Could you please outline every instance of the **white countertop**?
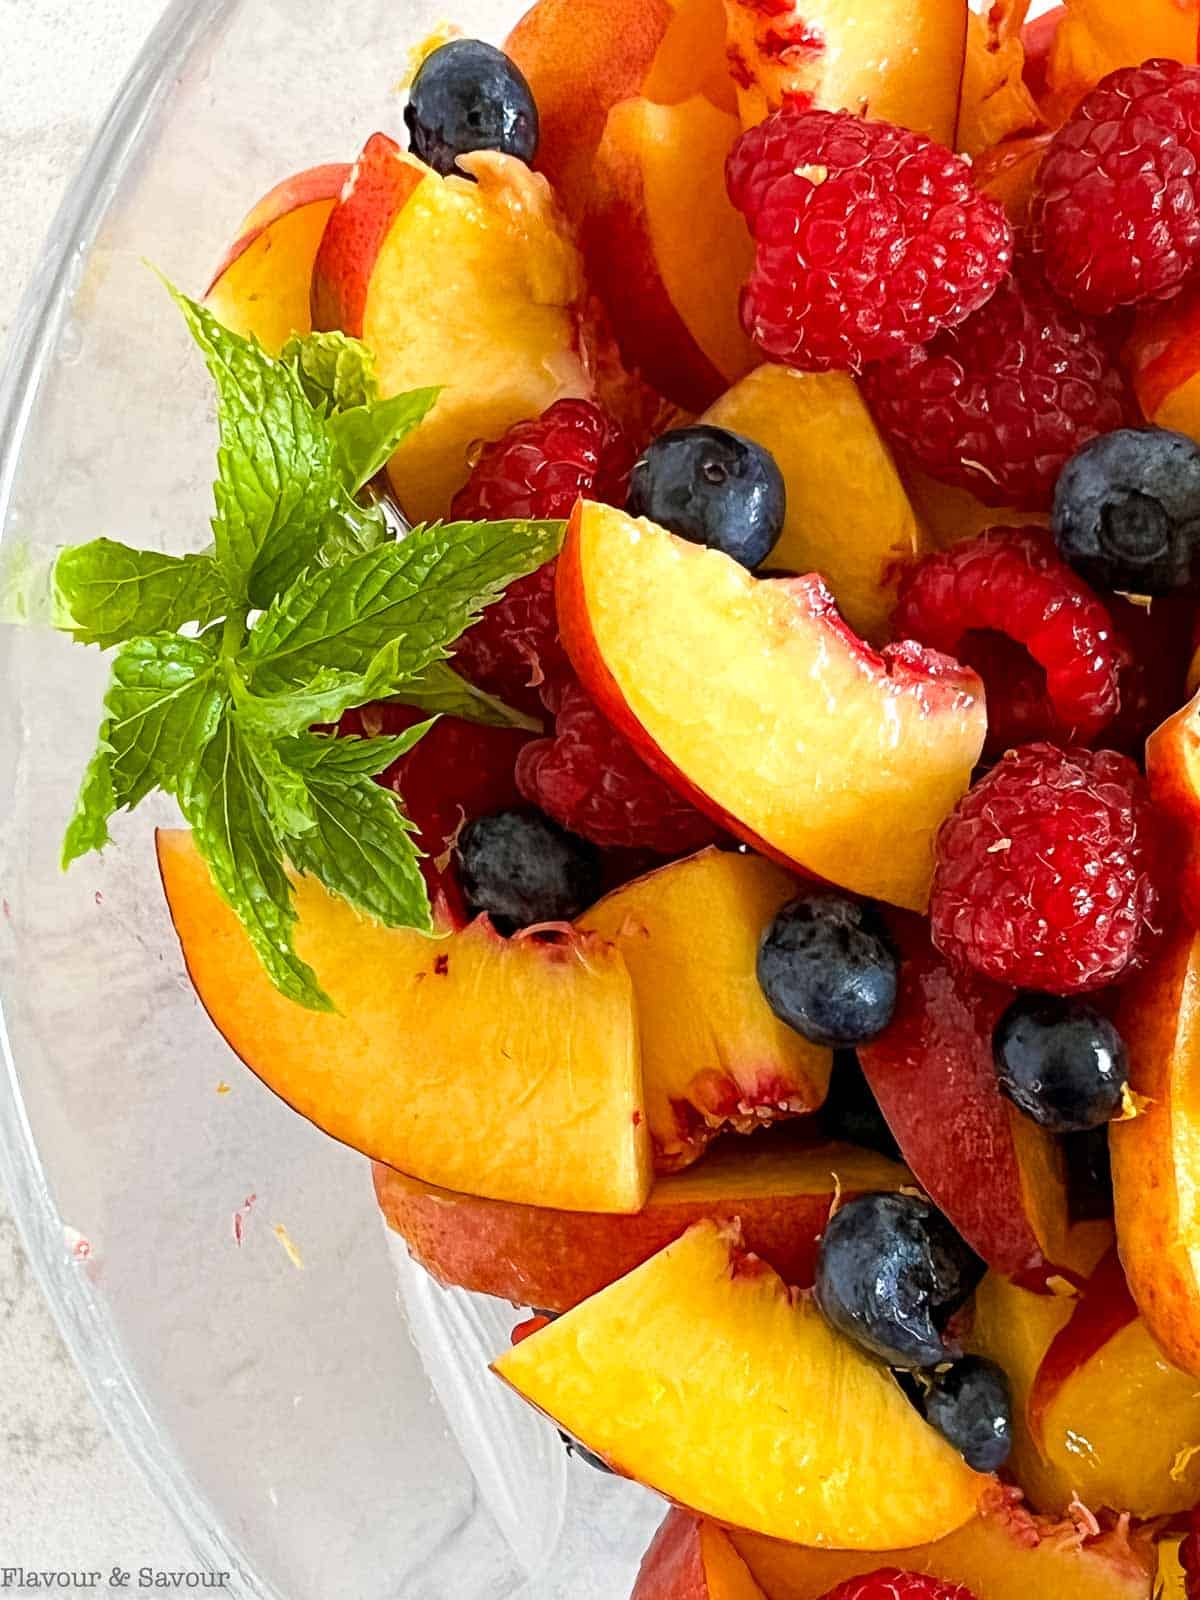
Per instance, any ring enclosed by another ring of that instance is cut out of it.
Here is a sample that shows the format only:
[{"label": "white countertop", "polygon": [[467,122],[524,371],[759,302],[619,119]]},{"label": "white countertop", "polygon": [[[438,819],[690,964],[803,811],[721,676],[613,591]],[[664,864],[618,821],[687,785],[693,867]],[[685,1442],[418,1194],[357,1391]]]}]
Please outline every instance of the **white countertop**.
[{"label": "white countertop", "polygon": [[[180,1532],[100,1420],[31,1277],[0,1187],[0,1567],[87,1569],[187,1568],[195,1565]],[[0,342],[5,337],[57,203],[136,51],[163,8],[163,0],[0,0],[0,172]]]}]

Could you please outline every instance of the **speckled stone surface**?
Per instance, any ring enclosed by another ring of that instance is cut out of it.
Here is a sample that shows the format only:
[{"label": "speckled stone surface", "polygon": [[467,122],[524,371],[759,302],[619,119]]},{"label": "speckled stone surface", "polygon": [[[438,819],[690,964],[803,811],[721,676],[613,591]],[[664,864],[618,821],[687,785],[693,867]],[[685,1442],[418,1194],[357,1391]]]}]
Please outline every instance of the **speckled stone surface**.
[{"label": "speckled stone surface", "polygon": [[[100,1420],[62,1343],[26,1262],[0,1185],[0,1567],[96,1569],[193,1566],[194,1562],[178,1529]],[[162,0],[0,0],[0,171],[0,340],[4,340],[57,204],[129,63],[162,9]]]}]

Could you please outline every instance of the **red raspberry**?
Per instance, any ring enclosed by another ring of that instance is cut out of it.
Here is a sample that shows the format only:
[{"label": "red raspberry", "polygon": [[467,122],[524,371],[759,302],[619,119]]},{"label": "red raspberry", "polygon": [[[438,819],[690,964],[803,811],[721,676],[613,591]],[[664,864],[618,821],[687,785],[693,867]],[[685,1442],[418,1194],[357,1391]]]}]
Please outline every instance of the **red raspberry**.
[{"label": "red raspberry", "polygon": [[[455,497],[450,512],[455,520],[567,517],[581,495],[622,504],[634,453],[614,423],[599,409],[586,400],[568,399],[555,402],[540,418],[515,424],[499,441],[484,446],[468,482]],[[514,584],[457,643],[453,664],[473,684],[526,711],[539,709],[537,686],[570,671],[558,637],[554,595],[554,562]]]},{"label": "red raspberry", "polygon": [[628,740],[604,718],[576,679],[564,684],[558,703],[554,737],[527,744],[518,760],[516,778],[522,795],[566,828],[603,847],[621,846],[651,850],[662,856],[688,853],[713,842],[720,832],[711,821],[682,798],[644,764]]},{"label": "red raspberry", "polygon": [[1114,71],[1091,92],[1051,142],[1038,172],[1032,220],[1051,287],[1082,311],[1102,315],[1124,305],[1173,296],[1200,260],[1200,69],[1164,59]]},{"label": "red raspberry", "polygon": [[1101,988],[1126,977],[1142,964],[1159,921],[1163,871],[1167,855],[1162,839],[1165,823],[1150,801],[1148,788],[1131,759],[1112,751],[1064,750],[1043,742],[1012,751],[967,794],[939,831],[931,899],[932,938],[948,960],[1004,984],[1066,994]]},{"label": "red raspberry", "polygon": [[1061,468],[1088,440],[1123,426],[1130,414],[1125,381],[1096,326],[1056,300],[1036,274],[1026,271],[1001,287],[985,306],[957,327],[865,374],[865,392],[878,424],[896,449],[935,478],[967,489],[987,504],[1048,511]]},{"label": "red raspberry", "polygon": [[[866,362],[890,359],[962,320],[985,303],[1008,274],[1012,259],[1012,231],[1001,205],[975,188],[968,163],[942,146],[909,131],[844,112],[781,110],[741,136],[730,151],[726,175],[733,204],[744,212],[757,244],[755,268],[742,294],[742,320],[747,332],[770,357],[804,369],[860,371]],[[805,168],[824,168],[825,180],[815,184]]]},{"label": "red raspberry", "polygon": [[929,1576],[903,1572],[894,1568],[885,1568],[872,1574],[847,1580],[825,1596],[825,1600],[975,1600],[973,1593],[963,1586],[946,1584]]},{"label": "red raspberry", "polygon": [[[896,634],[961,659],[979,670],[988,691],[989,730],[992,735],[1032,727],[1041,735],[1090,742],[1114,719],[1120,707],[1120,671],[1126,657],[1105,605],[1058,555],[1049,534],[1034,528],[996,528],[964,543],[923,558],[902,575],[892,624]],[[1045,675],[1043,681],[1022,672],[1014,684],[973,656],[971,634],[977,630],[1003,635],[1023,646]]]}]

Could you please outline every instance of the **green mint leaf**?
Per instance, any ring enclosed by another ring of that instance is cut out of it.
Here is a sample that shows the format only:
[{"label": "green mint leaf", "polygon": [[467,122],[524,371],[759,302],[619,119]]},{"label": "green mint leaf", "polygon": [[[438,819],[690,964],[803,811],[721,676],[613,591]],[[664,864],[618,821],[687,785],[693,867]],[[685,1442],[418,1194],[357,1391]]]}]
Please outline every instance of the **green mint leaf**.
[{"label": "green mint leaf", "polygon": [[540,733],[546,731],[540,720],[512,708],[466,681],[446,661],[435,661],[418,676],[405,682],[395,694],[396,700],[420,710],[454,717],[490,726]]},{"label": "green mint leaf", "polygon": [[119,809],[132,809],[156,787],[176,795],[183,803],[191,792],[201,760],[219,725],[226,694],[211,644],[169,634],[128,641],[114,658],[97,749],[85,773],[63,846],[63,865],[109,842],[108,819]]},{"label": "green mint leaf", "polygon": [[[332,752],[305,767],[305,778],[316,815],[316,827],[287,843],[287,851],[296,869],[317,877],[327,889],[386,926],[414,928],[427,934],[433,931],[428,894],[420,868],[420,854],[412,838],[412,825],[404,816],[394,795],[364,774],[358,775],[331,765]],[[324,747],[332,741],[306,736]],[[371,741],[362,744],[383,744],[391,741]]]},{"label": "green mint leaf", "polygon": [[316,826],[316,816],[304,778],[300,773],[286,763],[278,744],[272,739],[238,721],[237,733],[258,774],[262,797],[273,832],[280,839],[299,836]]},{"label": "green mint leaf", "polygon": [[133,548],[105,538],[62,550],[54,566],[55,614],[59,625],[73,632],[79,642],[107,648],[134,638],[176,631],[189,622],[203,627],[225,615],[230,603],[220,570],[210,555],[171,556]]},{"label": "green mint leaf", "polygon": [[365,344],[340,332],[330,331],[292,336],[282,348],[281,359],[295,366],[308,399],[314,407],[340,411],[369,405],[379,397],[374,354]]},{"label": "green mint leaf", "polygon": [[310,682],[319,669],[382,673],[383,652],[394,675],[416,676],[432,664],[512,581],[537,569],[559,552],[565,524],[559,521],[510,521],[438,524],[415,528],[406,539],[354,558],[335,568],[307,573],[273,603],[252,630],[245,658],[255,692],[268,694]]},{"label": "green mint leaf", "polygon": [[299,773],[317,773],[330,782],[335,775],[346,777],[376,776],[412,749],[437,721],[436,716],[395,735],[372,737],[338,737],[314,734],[281,740],[278,747],[280,758]]},{"label": "green mint leaf", "polygon": [[[255,341],[232,333],[201,305],[172,289],[217,386],[220,438],[213,527],[217,559],[231,596],[255,606],[266,605],[333,544],[335,559],[354,548],[371,548],[378,540],[379,519],[353,505],[324,414],[310,404],[295,367],[270,358]],[[364,528],[370,537],[357,537]]]},{"label": "green mint leaf", "polygon": [[257,735],[277,739],[302,732],[314,724],[335,723],[347,711],[377,697],[371,693],[369,675],[322,668],[316,671],[307,683],[266,694],[259,694],[240,686],[236,691],[236,714],[240,724]]},{"label": "green mint leaf", "polygon": [[352,495],[357,495],[371,478],[382,469],[397,447],[421,422],[435,403],[441,391],[436,386],[400,394],[385,400],[337,412],[328,418],[327,427],[336,449],[340,467]]},{"label": "green mint leaf", "polygon": [[283,851],[270,823],[270,806],[257,765],[233,719],[225,718],[205,749],[188,796],[180,801],[199,850],[206,859],[217,891],[237,915],[277,990],[300,1005],[323,1012],[335,1009],[310,967],[295,953],[294,934],[297,917]]}]

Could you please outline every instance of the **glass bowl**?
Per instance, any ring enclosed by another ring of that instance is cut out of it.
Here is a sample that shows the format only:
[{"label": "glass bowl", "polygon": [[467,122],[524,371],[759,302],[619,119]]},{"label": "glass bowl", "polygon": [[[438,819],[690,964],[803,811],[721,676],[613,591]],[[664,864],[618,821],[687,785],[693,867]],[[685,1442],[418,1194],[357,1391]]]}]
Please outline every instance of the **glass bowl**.
[{"label": "glass bowl", "polygon": [[[103,1413],[181,1520],[202,1563],[231,1574],[226,1592],[291,1600],[426,1600],[625,1593],[661,1507],[649,1495],[567,1458],[555,1434],[485,1370],[508,1341],[512,1309],[438,1288],[389,1247],[365,1162],[300,1120],[241,1067],[207,1021],[188,985],[156,875],[151,824],[172,819],[166,803],[117,820],[112,847],[62,875],[56,860],[73,793],[96,730],[106,662],[45,628],[0,626],[0,966],[5,1074],[0,1084],[0,1158],[32,1262]],[[198,293],[248,205],[286,173],[324,160],[351,159],[374,128],[403,133],[397,82],[409,49],[443,18],[445,0],[190,0],[170,6],[135,67],[63,208],[17,319],[0,407],[0,501],[7,574],[47,559],[57,545],[104,535],[177,551],[205,544],[215,437],[209,380],[177,312],[145,262]],[[523,6],[474,0],[456,18],[482,36],[500,40]],[[282,1247],[278,1224],[303,1256],[299,1269]]]}]

